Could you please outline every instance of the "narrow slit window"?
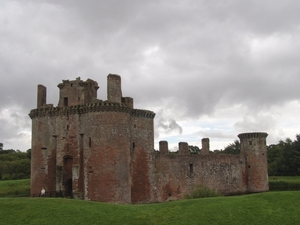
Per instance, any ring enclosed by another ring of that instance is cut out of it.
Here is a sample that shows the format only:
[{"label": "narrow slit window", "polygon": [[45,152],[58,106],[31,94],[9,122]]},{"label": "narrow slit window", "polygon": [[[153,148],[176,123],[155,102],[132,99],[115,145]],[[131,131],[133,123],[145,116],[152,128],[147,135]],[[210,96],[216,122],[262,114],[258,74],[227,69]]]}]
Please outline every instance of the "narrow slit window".
[{"label": "narrow slit window", "polygon": [[252,145],[252,141],[249,141],[249,145]]},{"label": "narrow slit window", "polygon": [[68,97],[65,97],[64,100],[64,106],[68,106]]},{"label": "narrow slit window", "polygon": [[194,167],[192,163],[190,163],[189,166],[189,174],[192,175],[194,171]]},{"label": "narrow slit window", "polygon": [[92,143],[91,137],[89,137],[89,147],[91,147]]}]

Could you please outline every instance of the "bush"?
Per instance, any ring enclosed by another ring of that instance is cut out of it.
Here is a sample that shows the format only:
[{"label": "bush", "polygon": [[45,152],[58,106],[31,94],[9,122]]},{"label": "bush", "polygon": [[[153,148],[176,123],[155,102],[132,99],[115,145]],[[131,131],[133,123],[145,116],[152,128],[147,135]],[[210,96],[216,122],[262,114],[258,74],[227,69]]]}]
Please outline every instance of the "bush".
[{"label": "bush", "polygon": [[272,191],[281,191],[296,190],[300,190],[300,183],[283,181],[279,181],[277,182],[269,182],[269,190]]},{"label": "bush", "polygon": [[184,198],[188,199],[197,198],[215,197],[222,196],[222,194],[216,190],[215,189],[211,189],[207,187],[200,185],[196,185],[192,191],[191,193],[185,195]]}]

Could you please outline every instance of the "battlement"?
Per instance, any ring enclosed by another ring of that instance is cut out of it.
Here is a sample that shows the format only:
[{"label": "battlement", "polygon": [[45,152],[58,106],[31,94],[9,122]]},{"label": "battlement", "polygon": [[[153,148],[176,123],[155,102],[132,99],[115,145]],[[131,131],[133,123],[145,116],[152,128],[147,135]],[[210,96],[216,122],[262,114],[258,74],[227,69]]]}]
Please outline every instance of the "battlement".
[{"label": "battlement", "polygon": [[155,116],[155,113],[149,110],[135,109],[130,108],[123,104],[116,103],[105,101],[98,100],[97,102],[84,105],[78,105],[62,107],[53,107],[53,105],[46,105],[43,107],[38,108],[30,111],[29,115],[31,119],[38,117],[48,117],[61,116],[79,114],[84,114],[94,112],[119,112],[128,113],[135,117],[151,118],[152,120]]},{"label": "battlement", "polygon": [[267,133],[261,132],[252,132],[248,133],[242,133],[238,135],[238,136],[241,140],[253,138],[265,138],[269,135]]},{"label": "battlement", "polygon": [[[179,142],[178,145],[178,153],[181,155],[188,155],[190,154],[189,147],[188,143],[186,142]],[[201,155],[205,155],[209,154],[209,138],[203,138],[202,140],[202,144]],[[159,144],[159,150],[160,154],[169,154],[170,152],[168,146],[168,142],[166,141],[160,141]]]}]

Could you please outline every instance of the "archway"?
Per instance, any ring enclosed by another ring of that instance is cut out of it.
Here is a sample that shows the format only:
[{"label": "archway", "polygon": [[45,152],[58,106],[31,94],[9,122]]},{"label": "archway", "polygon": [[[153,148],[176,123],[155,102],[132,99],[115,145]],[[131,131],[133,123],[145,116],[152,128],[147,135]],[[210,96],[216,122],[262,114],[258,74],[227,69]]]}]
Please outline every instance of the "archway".
[{"label": "archway", "polygon": [[72,197],[72,181],[73,183],[72,176],[73,158],[70,156],[65,156],[64,159],[64,168],[63,172],[64,176],[63,178],[64,192],[65,196],[70,197]]}]

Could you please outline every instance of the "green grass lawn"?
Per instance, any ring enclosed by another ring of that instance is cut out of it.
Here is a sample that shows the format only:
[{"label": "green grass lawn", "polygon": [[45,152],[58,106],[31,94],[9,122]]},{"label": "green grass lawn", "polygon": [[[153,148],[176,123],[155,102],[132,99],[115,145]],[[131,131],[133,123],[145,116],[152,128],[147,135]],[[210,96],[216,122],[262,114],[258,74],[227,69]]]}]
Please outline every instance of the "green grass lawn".
[{"label": "green grass lawn", "polygon": [[0,180],[0,197],[19,196],[25,195],[29,195],[30,193],[30,179],[25,179],[21,180]]},{"label": "green grass lawn", "polygon": [[[270,192],[238,196],[195,199],[153,204],[135,205],[111,204],[96,202],[57,198],[13,198],[12,196],[29,195],[30,179],[24,179],[26,180],[0,181],[0,214],[0,224],[44,224],[62,224],[66,225],[70,224],[74,225],[79,224],[281,224],[298,224],[300,220],[300,191],[288,191],[278,192],[274,191]],[[295,188],[300,182],[300,177],[279,177],[275,181],[272,176],[269,179],[270,187],[281,188]]]},{"label": "green grass lawn", "polygon": [[0,198],[0,224],[7,224],[11,225],[16,224],[48,225],[59,224],[69,225],[84,224],[170,224],[235,224],[239,225],[248,224],[276,224],[280,225],[287,224],[299,224],[300,218],[300,191],[285,191],[283,192],[270,192],[237,196],[195,199],[153,204],[133,205],[113,204],[69,199],[55,198]]}]

